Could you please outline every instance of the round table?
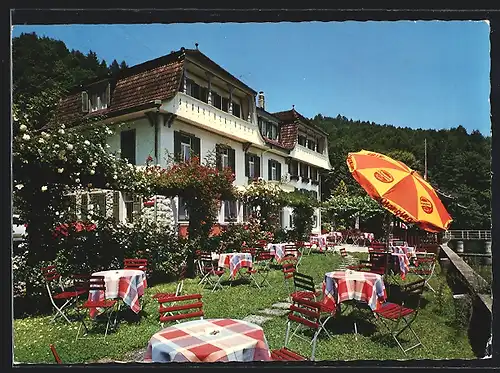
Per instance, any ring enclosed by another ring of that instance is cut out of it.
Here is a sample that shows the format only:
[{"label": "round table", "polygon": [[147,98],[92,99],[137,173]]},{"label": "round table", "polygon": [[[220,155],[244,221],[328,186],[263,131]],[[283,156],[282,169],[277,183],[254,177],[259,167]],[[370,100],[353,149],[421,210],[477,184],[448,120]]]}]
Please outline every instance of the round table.
[{"label": "round table", "polygon": [[241,268],[245,267],[250,268],[252,267],[252,255],[249,253],[223,253],[219,255],[218,266],[220,268],[229,268],[231,278],[234,279]]},{"label": "round table", "polygon": [[242,362],[271,360],[269,347],[262,328],[255,324],[241,320],[229,319],[202,319],[176,324],[166,328],[153,335],[150,339],[144,359],[145,362],[197,362],[238,361]]},{"label": "round table", "polygon": [[[130,308],[134,313],[139,313],[141,309],[139,299],[144,293],[144,291],[147,286],[145,271],[128,269],[120,269],[116,270],[108,270],[96,272],[91,275],[96,276],[104,276],[105,286],[105,294],[101,291],[89,291],[89,300],[95,300],[114,299],[121,298]],[[91,317],[96,315],[97,311],[96,309],[90,309]]]}]

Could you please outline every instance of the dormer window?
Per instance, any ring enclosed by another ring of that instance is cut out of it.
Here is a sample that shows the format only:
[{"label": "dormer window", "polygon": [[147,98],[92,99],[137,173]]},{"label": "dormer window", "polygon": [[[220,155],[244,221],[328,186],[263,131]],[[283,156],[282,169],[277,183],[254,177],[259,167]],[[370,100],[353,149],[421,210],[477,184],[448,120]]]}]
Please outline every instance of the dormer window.
[{"label": "dormer window", "polygon": [[278,127],[275,123],[267,122],[266,129],[266,137],[273,140],[277,140],[278,138]]},{"label": "dormer window", "polygon": [[82,92],[82,112],[94,112],[105,109],[109,107],[110,99],[110,86],[108,82],[104,83],[100,83],[90,87],[87,91]]},{"label": "dormer window", "polygon": [[298,137],[298,144],[305,147],[306,145],[307,140],[305,136],[299,134]]}]

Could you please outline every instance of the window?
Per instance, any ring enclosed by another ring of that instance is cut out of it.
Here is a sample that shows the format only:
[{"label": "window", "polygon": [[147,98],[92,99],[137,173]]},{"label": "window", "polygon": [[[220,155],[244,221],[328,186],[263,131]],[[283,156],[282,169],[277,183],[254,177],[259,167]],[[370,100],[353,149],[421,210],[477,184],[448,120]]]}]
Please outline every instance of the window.
[{"label": "window", "polygon": [[276,124],[269,122],[267,122],[266,131],[266,137],[273,140],[277,140],[278,138],[278,127]]},{"label": "window", "polygon": [[225,97],[222,97],[222,106],[221,110],[225,112],[228,112],[229,110],[229,99]]},{"label": "window", "polygon": [[315,150],[319,153],[323,154],[324,150],[325,139],[320,139],[317,144],[317,149]]},{"label": "window", "polygon": [[120,154],[122,159],[127,159],[129,163],[136,165],[136,133],[135,128],[131,130],[127,130],[120,133]]},{"label": "window", "polygon": [[224,148],[220,150],[221,162],[222,169],[229,167],[229,150],[228,148]]},{"label": "window", "polygon": [[317,227],[318,225],[318,217],[315,213],[313,216],[313,227]]},{"label": "window", "polygon": [[192,80],[191,79],[187,79],[187,94],[199,100],[206,102],[208,101],[208,89],[205,87],[203,87],[198,84]]},{"label": "window", "polygon": [[108,85],[104,87],[101,85],[97,87],[91,89],[88,95],[90,112],[93,112],[107,108],[109,103],[110,88],[108,83]]},{"label": "window", "polygon": [[140,213],[141,207],[141,201],[142,203],[140,196],[134,195],[131,193],[123,193],[123,199],[125,204],[126,216],[126,222],[129,223],[133,223],[134,219],[134,213]]},{"label": "window", "polygon": [[310,169],[311,175],[311,179],[313,182],[317,182],[318,180],[318,171],[316,167],[311,167]]},{"label": "window", "polygon": [[307,147],[312,150],[315,150],[316,144],[317,143],[313,140],[309,139],[307,142]]},{"label": "window", "polygon": [[299,176],[298,167],[298,162],[293,160],[291,160],[289,166],[289,170],[290,176],[292,180],[298,180],[298,174]]},{"label": "window", "polygon": [[302,135],[298,135],[298,141],[299,145],[304,146],[306,146],[306,137]]},{"label": "window", "polygon": [[249,175],[247,175],[251,178],[255,178],[256,177],[255,168],[255,158],[254,156],[250,156],[249,159]]},{"label": "window", "polygon": [[216,144],[216,150],[217,160],[216,158],[217,169],[222,170],[227,167],[231,168],[232,171],[235,172],[235,150],[228,146],[224,144]]},{"label": "window", "polygon": [[254,208],[252,207],[248,204],[244,204],[243,207],[243,221],[248,221],[250,217],[254,211]]},{"label": "window", "polygon": [[181,159],[182,161],[186,161],[190,159],[191,157],[191,138],[185,135],[181,135]]},{"label": "window", "polygon": [[301,163],[300,166],[300,176],[302,177],[302,181],[304,182],[308,182],[309,178],[308,168],[309,168],[307,164]]},{"label": "window", "polygon": [[178,220],[181,221],[188,221],[189,219],[189,213],[185,202],[183,197],[178,197]]},{"label": "window", "polygon": [[249,179],[254,179],[260,177],[260,157],[257,156],[253,154],[249,153],[245,154],[245,176],[249,177]]},{"label": "window", "polygon": [[237,220],[237,205],[236,201],[223,201],[224,209],[224,221],[227,222],[232,222]]},{"label": "window", "polygon": [[213,91],[212,92],[211,100],[212,106],[213,106],[219,109],[223,108],[222,107],[222,99],[220,95],[217,92]]},{"label": "window", "polygon": [[281,180],[281,163],[277,161],[270,159],[269,158],[268,165],[268,180],[272,180],[279,181]]},{"label": "window", "polygon": [[232,114],[237,117],[240,118],[241,118],[241,106],[237,103],[234,100],[232,103]]}]

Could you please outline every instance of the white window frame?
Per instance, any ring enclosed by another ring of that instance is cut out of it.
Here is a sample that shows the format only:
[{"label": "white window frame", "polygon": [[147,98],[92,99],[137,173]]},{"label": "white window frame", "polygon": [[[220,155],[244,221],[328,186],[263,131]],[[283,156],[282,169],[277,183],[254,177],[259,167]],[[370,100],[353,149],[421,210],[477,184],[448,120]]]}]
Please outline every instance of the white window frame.
[{"label": "white window frame", "polygon": [[277,165],[275,161],[272,161],[271,164],[271,180],[278,180],[277,169]]},{"label": "white window frame", "polygon": [[[192,144],[191,143],[191,138],[190,138],[186,136],[181,136],[180,143],[182,159],[184,161],[188,161],[191,157]],[[189,139],[188,142],[184,142],[187,140],[185,139]]]},{"label": "white window frame", "polygon": [[221,165],[222,169],[229,167],[230,167],[229,162],[229,150],[226,148],[222,148],[220,152],[221,160]]},{"label": "white window frame", "polygon": [[[180,196],[178,198],[178,206],[177,217],[179,222],[184,222],[189,221],[189,213],[186,206],[185,207],[184,198]],[[183,212],[181,215],[181,211]]]},{"label": "white window frame", "polygon": [[[236,222],[238,218],[238,206],[237,201],[234,201],[224,200],[222,206],[223,204],[223,212],[222,217],[223,215],[223,221],[227,223]],[[234,216],[232,219],[231,216],[227,217],[228,209],[230,213],[231,211],[231,204],[234,208]]]},{"label": "white window frame", "polygon": [[107,101],[105,96],[107,91],[102,91],[89,93],[89,111],[92,112],[105,109],[107,108]]},{"label": "white window frame", "polygon": [[254,156],[249,156],[248,160],[249,164],[249,178],[253,178],[252,179],[255,177],[255,160]]}]

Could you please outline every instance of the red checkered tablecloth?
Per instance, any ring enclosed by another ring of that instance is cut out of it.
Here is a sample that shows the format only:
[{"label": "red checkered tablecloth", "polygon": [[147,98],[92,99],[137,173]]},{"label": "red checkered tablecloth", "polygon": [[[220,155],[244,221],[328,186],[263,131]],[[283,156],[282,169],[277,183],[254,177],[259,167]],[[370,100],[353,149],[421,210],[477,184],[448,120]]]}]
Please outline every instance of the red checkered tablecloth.
[{"label": "red checkered tablecloth", "polygon": [[252,268],[252,255],[249,253],[223,253],[225,254],[220,254],[218,263],[218,267],[223,268],[230,268],[230,274],[231,278],[235,278],[240,268],[245,267]]},{"label": "red checkered tablecloth", "polygon": [[392,248],[392,256],[396,256],[398,260],[399,266],[399,270],[401,278],[404,280],[409,270],[409,266],[410,264],[408,256],[408,252],[407,251],[406,252],[404,247],[400,247],[394,246]]},{"label": "red checkered tablecloth", "polygon": [[[144,271],[139,270],[122,269],[118,270],[111,270],[96,272],[92,275],[99,276],[104,276],[106,290],[105,295],[106,299],[114,299],[121,298],[130,308],[134,313],[139,313],[141,309],[139,299],[144,293],[144,291],[147,286],[146,276]],[[104,291],[90,291],[88,299],[93,301],[104,300]],[[93,318],[98,315],[99,310],[94,308],[90,310],[90,317]]]},{"label": "red checkered tablecloth", "polygon": [[327,248],[327,239],[329,235],[330,234],[323,234],[321,235],[316,235],[310,236],[310,243],[311,245],[316,244],[320,251],[326,250]]},{"label": "red checkered tablecloth", "polygon": [[153,335],[149,341],[144,360],[146,362],[195,362],[238,361],[242,362],[271,360],[268,344],[262,328],[258,325],[241,320],[227,319],[204,319],[186,322],[168,327]]},{"label": "red checkered tablecloth", "polygon": [[292,243],[268,243],[267,247],[271,255],[274,255],[275,258],[277,263],[280,263],[283,258],[284,258],[285,254],[291,254],[296,257],[300,256],[297,249],[291,250],[290,251],[286,253],[284,248],[288,245],[295,245]]},{"label": "red checkered tablecloth", "polygon": [[323,285],[324,296],[322,301],[328,308],[335,308],[336,305],[344,301],[351,300],[361,301],[367,303],[372,310],[376,309],[386,300],[387,296],[384,283],[381,276],[374,273],[347,270],[345,271],[335,271],[326,273]]}]

